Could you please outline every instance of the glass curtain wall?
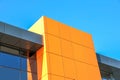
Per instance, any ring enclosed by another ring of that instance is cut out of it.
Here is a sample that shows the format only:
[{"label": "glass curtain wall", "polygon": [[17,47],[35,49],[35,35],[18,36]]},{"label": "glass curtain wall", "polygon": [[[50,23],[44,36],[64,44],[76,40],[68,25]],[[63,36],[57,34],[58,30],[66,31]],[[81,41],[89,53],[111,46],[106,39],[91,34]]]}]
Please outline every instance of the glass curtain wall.
[{"label": "glass curtain wall", "polygon": [[[24,57],[20,55],[13,55],[12,53],[12,55],[7,52],[9,51],[5,52],[0,51],[0,80],[28,80],[28,75],[31,74],[36,76],[37,77],[37,72],[32,72],[27,69],[27,59],[24,55]],[[33,80],[37,79],[37,78],[33,78],[35,79],[31,79]]]},{"label": "glass curtain wall", "polygon": [[102,80],[115,80],[112,74],[112,73],[101,71],[102,76]]}]

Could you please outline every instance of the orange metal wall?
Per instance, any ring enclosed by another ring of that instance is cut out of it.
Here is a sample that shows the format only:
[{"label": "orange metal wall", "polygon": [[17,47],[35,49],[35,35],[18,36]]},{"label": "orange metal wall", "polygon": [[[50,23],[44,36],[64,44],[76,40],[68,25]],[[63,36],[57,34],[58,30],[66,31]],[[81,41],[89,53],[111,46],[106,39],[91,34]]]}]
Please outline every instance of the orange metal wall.
[{"label": "orange metal wall", "polygon": [[91,35],[89,34],[73,28],[61,23],[46,17],[43,17],[35,23],[29,30],[43,35],[43,42],[44,46],[39,50],[38,50],[36,54],[37,64],[38,80],[101,80],[101,78],[99,70],[95,52],[93,43]]}]

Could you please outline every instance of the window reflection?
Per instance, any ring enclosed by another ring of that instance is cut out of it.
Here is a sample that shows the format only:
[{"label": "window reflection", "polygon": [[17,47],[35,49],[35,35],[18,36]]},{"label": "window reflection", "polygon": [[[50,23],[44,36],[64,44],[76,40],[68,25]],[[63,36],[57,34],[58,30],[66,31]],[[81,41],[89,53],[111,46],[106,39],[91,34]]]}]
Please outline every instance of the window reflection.
[{"label": "window reflection", "polygon": [[19,70],[17,70],[9,68],[0,67],[0,80],[20,80],[20,74]]},{"label": "window reflection", "polygon": [[14,68],[20,69],[20,57],[6,54],[4,52],[0,52],[0,65],[6,66]]},{"label": "window reflection", "polygon": [[21,58],[21,70],[26,71],[27,71],[27,59],[22,57]]},{"label": "window reflection", "polygon": [[3,46],[0,46],[0,50],[4,52],[13,53],[11,54],[19,55],[19,51],[18,50],[7,47]]},{"label": "window reflection", "polygon": [[27,80],[27,72],[22,71],[21,74],[21,80]]},{"label": "window reflection", "polygon": [[103,80],[115,80],[112,74],[113,73],[101,71],[102,79]]},{"label": "window reflection", "polygon": [[[0,80],[37,80],[37,75],[36,68],[35,64],[36,66],[36,60],[35,55],[33,59],[33,57],[29,58],[30,59],[30,66],[31,64],[30,69],[27,69],[27,64],[29,64],[27,61],[27,58],[22,56],[11,55],[11,54],[3,52],[0,52]],[[30,70],[31,68],[31,72]]]}]

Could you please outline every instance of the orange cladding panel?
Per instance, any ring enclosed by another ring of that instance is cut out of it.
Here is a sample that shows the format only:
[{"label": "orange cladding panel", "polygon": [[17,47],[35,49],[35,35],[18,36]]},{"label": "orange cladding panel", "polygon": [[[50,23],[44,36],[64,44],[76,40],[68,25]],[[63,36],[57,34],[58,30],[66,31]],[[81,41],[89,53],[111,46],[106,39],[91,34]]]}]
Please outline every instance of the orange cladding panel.
[{"label": "orange cladding panel", "polygon": [[59,38],[55,36],[48,34],[46,34],[46,51],[49,52],[54,53],[60,55],[61,55],[61,43]]},{"label": "orange cladding panel", "polygon": [[70,40],[71,36],[70,38],[70,27],[64,24],[59,23],[59,27],[60,31],[59,29],[60,33],[60,37],[67,40]]},{"label": "orange cladding panel", "polygon": [[59,75],[60,76],[64,76],[63,66],[63,62],[62,57],[57,55],[48,53],[50,58],[50,62],[49,66],[50,64],[50,68],[49,72],[52,74]]},{"label": "orange cladding panel", "polygon": [[61,52],[62,56],[70,58],[75,58],[73,56],[73,52],[72,43],[66,40],[62,39],[61,40],[61,50],[62,54]]},{"label": "orange cladding panel", "polygon": [[[77,75],[76,80],[90,80],[92,79],[88,79],[87,72],[87,64],[80,62],[75,62],[76,70],[76,77]],[[91,72],[91,74],[92,74],[92,73]],[[97,79],[96,78],[96,80],[97,80]]]},{"label": "orange cladding panel", "polygon": [[94,49],[89,48],[78,44],[72,43],[73,47],[73,49],[74,59],[79,61],[84,62],[88,64],[96,65],[97,66],[98,65],[95,53]]},{"label": "orange cladding panel", "polygon": [[88,47],[89,47],[93,49],[94,49],[93,43],[91,35],[82,31],[74,29],[75,28],[71,28],[70,30],[71,36],[71,41],[78,44]]},{"label": "orange cladding panel", "polygon": [[76,69],[75,65],[75,61],[68,58],[63,58],[64,71],[64,72],[65,75],[63,76],[74,79],[76,78],[76,70],[74,69]]},{"label": "orange cladding panel", "polygon": [[55,75],[50,75],[50,80],[64,80],[64,77]]},{"label": "orange cladding panel", "polygon": [[58,22],[46,17],[44,17],[44,27],[45,33],[48,33],[53,35],[58,36],[60,35],[59,30],[59,22]]},{"label": "orange cladding panel", "polygon": [[[42,25],[38,25],[39,23],[39,21],[35,24],[33,26],[30,30],[34,32],[39,33],[42,35],[43,35],[43,50],[39,50],[36,54],[37,66],[38,80],[101,80],[100,72],[99,69],[97,61],[93,43],[91,35],[82,31],[78,30],[56,21],[46,17],[42,17]],[[43,32],[36,32],[36,29],[34,28],[39,27],[37,26],[42,27],[43,30],[40,30]],[[28,67],[29,69],[29,64]]]},{"label": "orange cladding panel", "polygon": [[97,80],[101,80],[101,79],[98,67],[96,66],[87,65],[87,70],[88,76],[87,74],[88,79],[95,80],[96,79]]}]

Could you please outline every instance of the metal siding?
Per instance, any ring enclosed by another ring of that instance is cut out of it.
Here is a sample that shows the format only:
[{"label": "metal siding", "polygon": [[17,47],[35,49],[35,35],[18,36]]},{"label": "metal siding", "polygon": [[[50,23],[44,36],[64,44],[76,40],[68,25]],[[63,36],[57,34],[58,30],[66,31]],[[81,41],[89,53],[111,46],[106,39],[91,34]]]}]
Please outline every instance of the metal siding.
[{"label": "metal siding", "polygon": [[24,30],[8,24],[1,22],[0,23],[0,43],[1,43],[10,47],[14,47],[13,46],[17,48],[18,49],[22,49],[32,51],[34,52],[39,49],[42,45],[42,36],[38,34],[28,31]]}]

